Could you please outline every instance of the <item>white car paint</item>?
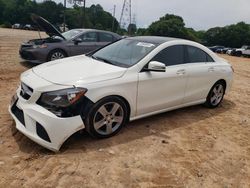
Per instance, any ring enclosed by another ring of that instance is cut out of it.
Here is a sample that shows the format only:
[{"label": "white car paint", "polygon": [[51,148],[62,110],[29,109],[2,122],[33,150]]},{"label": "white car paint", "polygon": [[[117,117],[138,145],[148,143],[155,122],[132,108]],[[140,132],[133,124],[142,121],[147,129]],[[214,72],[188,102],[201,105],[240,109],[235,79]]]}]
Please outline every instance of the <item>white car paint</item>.
[{"label": "white car paint", "polygon": [[245,50],[242,51],[242,55],[249,56],[250,56],[250,46],[247,46]]},{"label": "white car paint", "polygon": [[[157,47],[145,57],[132,67],[124,68],[107,64],[93,59],[84,55],[72,57],[43,64],[27,71],[21,75],[21,81],[33,89],[33,94],[29,100],[24,100],[20,94],[20,86],[16,92],[18,97],[17,107],[24,111],[24,116],[26,127],[24,127],[11,111],[11,105],[9,108],[10,113],[15,120],[17,129],[34,141],[47,148],[54,151],[58,151],[67,138],[77,131],[86,128],[80,116],[65,118],[61,118],[37,104],[36,102],[43,92],[54,91],[74,87],[79,87],[88,88],[88,92],[84,95],[94,103],[107,96],[115,95],[123,97],[129,104],[131,112],[129,117],[131,121],[151,115],[187,106],[204,103],[211,87],[221,78],[227,82],[226,92],[228,92],[231,86],[233,77],[231,67],[227,62],[205,47],[197,43],[185,40],[177,39],[176,40],[165,42]],[[141,72],[142,68],[157,54],[162,50],[170,46],[179,45],[190,45],[201,49],[211,56],[215,62],[198,63],[177,65],[166,67],[166,72]],[[36,134],[35,125],[36,121],[42,124],[50,137],[51,143],[44,141]]]}]

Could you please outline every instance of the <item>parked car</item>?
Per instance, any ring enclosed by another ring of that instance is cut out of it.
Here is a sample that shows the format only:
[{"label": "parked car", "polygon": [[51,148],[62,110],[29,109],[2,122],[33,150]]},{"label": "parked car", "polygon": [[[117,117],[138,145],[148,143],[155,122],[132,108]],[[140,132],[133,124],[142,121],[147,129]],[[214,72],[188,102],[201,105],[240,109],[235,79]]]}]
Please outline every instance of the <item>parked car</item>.
[{"label": "parked car", "polygon": [[242,51],[242,55],[246,57],[250,57],[250,46],[248,46],[245,48],[246,49]]},{"label": "parked car", "polygon": [[35,24],[42,30],[46,32],[49,37],[42,39],[34,39],[27,42],[22,43],[19,51],[21,58],[27,61],[34,63],[42,63],[71,56],[77,55],[84,54],[102,47],[108,44],[120,39],[121,37],[117,34],[111,32],[91,29],[75,29],[62,33],[59,32],[55,27],[42,17],[36,15],[32,15],[32,19]]},{"label": "parked car", "polygon": [[223,48],[216,50],[216,53],[226,54],[227,51],[231,49],[232,48],[228,48],[226,47],[224,48]]},{"label": "parked car", "polygon": [[231,55],[240,57],[241,55],[242,57],[243,51],[244,51],[248,49],[248,46],[246,45],[242,46],[241,48],[237,48],[232,51],[231,54]]},{"label": "parked car", "polygon": [[31,24],[27,24],[23,26],[23,29],[28,30],[33,30],[34,29]]},{"label": "parked car", "polygon": [[21,75],[21,84],[12,100],[9,110],[16,123],[17,129],[37,143],[53,151],[58,151],[65,140],[77,131],[85,128],[90,135],[100,138],[106,138],[114,135],[119,132],[126,122],[187,106],[203,104],[210,108],[215,108],[222,102],[224,94],[229,91],[232,83],[233,73],[231,65],[202,45],[191,41],[180,39],[160,37],[145,36],[139,37],[125,38],[87,55],[82,55],[49,62],[30,69]]},{"label": "parked car", "polygon": [[231,55],[232,55],[232,54],[235,49],[236,48],[232,48],[228,50],[227,50],[226,54]]},{"label": "parked car", "polygon": [[22,29],[22,25],[18,23],[16,23],[12,25],[12,29]]},{"label": "parked car", "polygon": [[208,48],[214,52],[218,51],[217,50],[225,48],[224,46],[213,46]]}]

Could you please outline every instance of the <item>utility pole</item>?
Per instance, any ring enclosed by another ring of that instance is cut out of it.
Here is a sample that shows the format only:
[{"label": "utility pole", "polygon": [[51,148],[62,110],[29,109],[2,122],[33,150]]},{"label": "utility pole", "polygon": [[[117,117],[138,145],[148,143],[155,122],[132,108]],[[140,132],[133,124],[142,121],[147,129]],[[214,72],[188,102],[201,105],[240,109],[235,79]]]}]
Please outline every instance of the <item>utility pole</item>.
[{"label": "utility pole", "polygon": [[[86,25],[85,26],[86,16],[86,0],[67,0],[71,3],[74,3],[76,5],[77,3],[80,7],[81,20],[80,23],[81,27],[85,27]],[[83,7],[82,5],[83,2]]]},{"label": "utility pole", "polygon": [[65,27],[66,23],[66,17],[65,19],[66,10],[66,0],[64,0],[64,6],[63,19],[63,31],[64,33],[66,29],[66,25]]},{"label": "utility pole", "polygon": [[124,0],[122,9],[121,13],[120,22],[119,23],[121,28],[123,28],[124,27],[122,21],[123,21],[123,17],[126,3],[126,0]]},{"label": "utility pole", "polygon": [[116,5],[114,5],[113,16],[112,29],[113,32],[114,30],[115,17]]},{"label": "utility pole", "polygon": [[84,13],[83,24],[84,29],[86,26],[86,22],[85,24],[86,18],[86,0],[83,0],[84,6],[83,4],[84,9]]},{"label": "utility pole", "polygon": [[[124,0],[123,3],[121,14],[120,21],[119,23],[121,28],[124,29],[128,29],[128,27],[131,23],[132,17],[131,19],[132,15],[131,17],[132,10],[130,9],[132,9],[131,0]],[[131,32],[129,31],[128,31],[129,33]]]},{"label": "utility pole", "polygon": [[129,24],[131,24],[131,0],[129,0]]}]

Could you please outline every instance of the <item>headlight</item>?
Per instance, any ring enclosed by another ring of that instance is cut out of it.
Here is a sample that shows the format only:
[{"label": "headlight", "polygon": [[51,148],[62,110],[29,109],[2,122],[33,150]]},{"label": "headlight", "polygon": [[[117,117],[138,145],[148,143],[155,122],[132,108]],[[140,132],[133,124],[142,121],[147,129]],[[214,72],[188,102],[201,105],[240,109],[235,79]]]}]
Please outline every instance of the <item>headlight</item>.
[{"label": "headlight", "polygon": [[41,44],[43,45],[35,45],[31,46],[35,49],[38,48],[47,48],[47,45],[45,44]]},{"label": "headlight", "polygon": [[48,92],[42,94],[39,100],[39,102],[43,107],[44,105],[46,106],[63,107],[67,107],[75,103],[83,97],[87,91],[87,89],[83,88],[72,88],[70,89],[65,89],[56,91]]}]

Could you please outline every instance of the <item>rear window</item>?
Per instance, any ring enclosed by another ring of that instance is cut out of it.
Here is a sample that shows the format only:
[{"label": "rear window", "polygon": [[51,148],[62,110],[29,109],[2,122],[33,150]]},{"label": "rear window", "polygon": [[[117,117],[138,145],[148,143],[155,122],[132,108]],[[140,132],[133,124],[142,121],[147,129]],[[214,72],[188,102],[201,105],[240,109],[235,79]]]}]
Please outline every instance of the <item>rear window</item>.
[{"label": "rear window", "polygon": [[99,33],[99,38],[100,42],[112,42],[113,40],[113,36],[111,34],[105,33]]},{"label": "rear window", "polygon": [[200,49],[196,47],[190,46],[186,46],[187,52],[187,58],[186,63],[190,63],[207,62],[214,62],[214,61],[207,53]]}]

